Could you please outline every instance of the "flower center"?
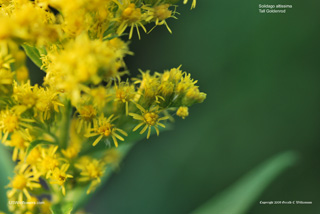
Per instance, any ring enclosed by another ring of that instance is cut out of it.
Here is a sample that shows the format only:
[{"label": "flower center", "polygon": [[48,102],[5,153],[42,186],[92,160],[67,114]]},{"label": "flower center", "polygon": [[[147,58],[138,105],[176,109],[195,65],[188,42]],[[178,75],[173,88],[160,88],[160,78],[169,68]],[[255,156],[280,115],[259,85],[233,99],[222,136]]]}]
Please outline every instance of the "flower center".
[{"label": "flower center", "polygon": [[136,21],[140,20],[142,14],[141,13],[141,9],[139,8],[135,8],[135,4],[133,3],[131,3],[127,8],[123,10],[122,14],[123,18],[132,22],[136,22]]},{"label": "flower center", "polygon": [[96,115],[97,113],[93,106],[91,105],[87,105],[89,106],[85,106],[79,111],[81,112],[79,112],[82,118],[87,121],[91,121]]},{"label": "flower center", "polygon": [[26,93],[21,99],[21,103],[26,106],[30,108],[36,104],[37,100],[37,96],[34,94],[30,92],[31,93]]},{"label": "flower center", "polygon": [[19,120],[17,116],[13,115],[9,115],[4,119],[4,123],[7,131],[11,133],[12,132],[18,128]]},{"label": "flower center", "polygon": [[58,163],[57,159],[53,158],[49,156],[48,156],[44,158],[42,162],[43,167],[47,170],[52,170],[60,164]]},{"label": "flower center", "polygon": [[117,90],[116,93],[116,98],[117,98],[122,101],[125,100],[126,96],[126,95],[125,91],[121,90]]},{"label": "flower center", "polygon": [[108,123],[107,123],[103,124],[103,125],[99,127],[99,133],[100,133],[107,137],[111,135],[112,129],[112,124]]},{"label": "flower center", "polygon": [[26,148],[25,141],[20,134],[16,133],[15,133],[11,136],[11,140],[12,146],[14,146],[18,148],[22,148],[20,149]]},{"label": "flower center", "polygon": [[13,180],[12,183],[13,188],[22,190],[22,189],[26,187],[27,181],[27,179],[22,175],[16,175]]},{"label": "flower center", "polygon": [[159,115],[153,112],[149,112],[145,114],[144,117],[146,124],[151,125],[152,125],[152,126],[156,124],[159,116],[157,116]]}]

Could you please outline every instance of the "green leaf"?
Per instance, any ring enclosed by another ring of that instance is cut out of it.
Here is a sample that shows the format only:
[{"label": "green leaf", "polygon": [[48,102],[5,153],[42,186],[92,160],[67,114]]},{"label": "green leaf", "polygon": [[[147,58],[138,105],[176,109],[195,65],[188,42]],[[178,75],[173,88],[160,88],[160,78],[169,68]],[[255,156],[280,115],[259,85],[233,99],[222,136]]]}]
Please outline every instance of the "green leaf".
[{"label": "green leaf", "polygon": [[247,174],[243,177],[241,179],[218,196],[211,199],[206,203],[194,211],[193,214],[207,214],[211,213],[216,214],[242,214],[246,213],[252,204],[257,200],[259,196],[270,183],[283,171],[290,166],[294,164],[297,158],[297,154],[293,152],[286,152],[272,158],[256,168]]},{"label": "green leaf", "polygon": [[14,165],[12,161],[9,153],[4,146],[0,143],[0,189],[0,211],[2,211],[6,213],[9,213],[7,205],[8,203],[5,186],[9,183],[9,179],[8,178],[9,176],[12,177],[14,168]]},{"label": "green leaf", "polygon": [[53,214],[63,214],[61,208],[59,204],[54,204],[56,205],[52,205],[50,208],[50,209],[52,213]]},{"label": "green leaf", "polygon": [[26,54],[34,63],[36,65],[40,68],[41,68],[42,64],[41,56],[39,51],[36,47],[30,46],[26,44],[23,44],[22,46],[24,49],[26,53]]},{"label": "green leaf", "polygon": [[[67,193],[67,198],[73,199],[75,203],[74,208],[75,212],[77,210],[86,204],[94,195],[96,193],[101,189],[104,183],[106,183],[112,174],[114,170],[113,171],[112,167],[108,167],[104,174],[104,175],[101,180],[101,183],[97,188],[95,192],[90,194],[86,194],[89,184],[81,187],[79,187]],[[126,139],[124,143],[120,143],[119,147],[116,149],[119,151],[120,157],[120,162],[123,160],[137,142],[147,137],[145,136],[147,135],[140,135],[139,132],[132,132]],[[159,127],[160,132],[163,132],[171,129],[173,127],[171,126],[166,124],[166,128],[161,128]],[[87,154],[91,154],[98,151],[94,150],[90,150]],[[155,135],[155,132],[150,133]]]},{"label": "green leaf", "polygon": [[56,204],[52,206],[51,205],[50,211],[51,209],[52,214],[70,214],[73,209],[73,202],[67,202],[61,205],[62,204]]},{"label": "green leaf", "polygon": [[52,142],[44,140],[34,140],[36,141],[32,141],[26,151],[26,158],[28,155],[32,150],[33,149],[38,145],[42,144],[43,145],[57,145],[57,143],[56,142]]},{"label": "green leaf", "polygon": [[107,30],[104,32],[103,37],[103,41],[108,40],[110,40],[114,38],[119,37],[119,36],[114,33],[115,31],[116,26],[117,28],[116,23],[117,22],[111,22]]}]

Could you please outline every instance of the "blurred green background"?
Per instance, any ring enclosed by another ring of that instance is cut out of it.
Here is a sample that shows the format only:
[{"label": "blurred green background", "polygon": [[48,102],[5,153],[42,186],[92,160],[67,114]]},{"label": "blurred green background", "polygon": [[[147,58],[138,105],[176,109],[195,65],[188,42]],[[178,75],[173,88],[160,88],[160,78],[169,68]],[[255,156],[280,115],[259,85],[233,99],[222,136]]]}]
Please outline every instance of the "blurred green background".
[{"label": "blurred green background", "polygon": [[[138,73],[138,68],[160,71],[183,64],[183,69],[191,73],[194,78],[199,80],[200,90],[209,94],[206,101],[191,108],[189,117],[185,120],[177,119],[174,130],[163,133],[157,137],[139,142],[122,163],[119,171],[114,174],[101,191],[97,193],[87,206],[87,210],[95,214],[182,214],[189,213],[201,205],[210,198],[219,194],[260,163],[279,153],[289,150],[297,151],[301,156],[298,162],[279,176],[256,201],[248,213],[268,214],[272,213],[291,214],[312,214],[320,212],[320,160],[319,156],[320,146],[320,87],[319,56],[320,42],[319,2],[313,1],[274,0],[262,1],[249,0],[245,1],[229,0],[198,0],[197,8],[191,12],[189,6],[179,6],[179,20],[170,20],[169,24],[174,33],[170,35],[164,27],[158,27],[149,35],[143,35],[141,41],[133,39],[130,46],[135,53],[135,57],[127,57],[128,67],[133,75]],[[258,14],[258,6],[260,4],[292,4],[294,9],[288,9],[286,14]],[[284,201],[312,201],[314,205],[259,205],[261,201]]]}]

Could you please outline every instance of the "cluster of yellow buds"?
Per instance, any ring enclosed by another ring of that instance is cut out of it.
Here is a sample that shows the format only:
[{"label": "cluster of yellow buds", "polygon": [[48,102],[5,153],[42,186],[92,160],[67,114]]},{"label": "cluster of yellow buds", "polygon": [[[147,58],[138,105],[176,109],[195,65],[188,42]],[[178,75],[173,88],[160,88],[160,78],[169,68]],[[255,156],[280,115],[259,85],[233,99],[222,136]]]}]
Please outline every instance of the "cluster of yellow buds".
[{"label": "cluster of yellow buds", "polygon": [[[83,0],[79,0],[75,2],[59,0],[37,0],[33,1],[27,0],[6,0],[1,2],[0,13],[0,21],[2,25],[0,32],[0,38],[3,39],[11,38],[18,42],[25,41],[39,45],[48,45],[55,42],[68,40],[76,37],[86,31],[91,39],[105,39],[115,35],[121,36],[127,28],[130,28],[129,38],[131,38],[135,28],[140,39],[140,28],[145,32],[147,32],[145,25],[151,23],[155,25],[166,25],[169,31],[172,32],[165,21],[170,18],[175,18],[176,11],[176,7],[173,3],[178,0],[135,0],[97,0],[91,1]],[[192,7],[193,9],[197,1],[193,0]],[[185,0],[184,3],[189,2]]]},{"label": "cluster of yellow buds", "polygon": [[[176,8],[172,1],[134,0],[96,0],[92,1],[82,0],[73,1],[51,0],[1,0],[0,15],[0,34],[0,142],[12,150],[12,160],[16,163],[14,174],[7,186],[8,201],[21,201],[34,202],[29,204],[9,204],[9,211],[15,213],[51,213],[54,205],[63,203],[75,194],[75,190],[85,186],[85,191],[88,195],[98,187],[107,169],[111,169],[117,166],[121,156],[117,148],[126,143],[126,139],[135,134],[139,129],[139,134],[150,138],[153,129],[158,136],[161,128],[165,128],[166,123],[173,120],[172,115],[175,114],[184,119],[189,115],[188,106],[205,101],[206,94],[201,92],[189,73],[182,70],[181,66],[162,72],[140,71],[141,75],[130,79],[124,79],[128,71],[123,58],[132,54],[128,47],[128,43],[120,38],[128,30],[130,39],[135,28],[140,38],[139,28],[147,32],[145,25],[153,22],[155,26],[164,25],[171,31],[166,21],[169,18],[175,18]],[[28,70],[25,64],[26,55],[46,73],[43,85],[31,84]],[[42,206],[34,206],[35,202],[40,202]],[[196,6],[194,0],[192,6]]]}]

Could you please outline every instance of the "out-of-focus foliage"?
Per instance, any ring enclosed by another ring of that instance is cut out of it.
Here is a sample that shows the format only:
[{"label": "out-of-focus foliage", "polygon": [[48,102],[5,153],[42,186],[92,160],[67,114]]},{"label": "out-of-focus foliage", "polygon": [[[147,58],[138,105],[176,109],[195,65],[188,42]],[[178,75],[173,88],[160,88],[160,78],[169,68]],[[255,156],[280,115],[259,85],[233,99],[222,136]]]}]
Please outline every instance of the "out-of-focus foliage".
[{"label": "out-of-focus foliage", "polygon": [[265,189],[282,171],[288,167],[293,165],[297,159],[297,155],[292,152],[286,152],[275,157],[262,164],[255,169],[251,171],[238,181],[216,197],[210,200],[200,207],[196,209],[193,213],[196,214],[207,214],[211,213],[228,214],[242,214],[247,213],[252,205],[258,198]]},{"label": "out-of-focus foliage", "polygon": [[0,205],[1,211],[7,211],[7,203],[8,203],[6,194],[5,187],[7,184],[8,180],[7,180],[9,176],[12,176],[13,172],[13,163],[11,162],[11,158],[8,151],[7,150],[3,145],[0,145],[0,172],[1,170],[0,177],[0,190],[1,188],[0,195]]},{"label": "out-of-focus foliage", "polygon": [[[95,213],[105,211],[111,214],[126,214],[129,209],[130,213],[149,214],[181,214],[190,213],[212,197],[217,196],[253,168],[274,155],[287,150],[295,150],[301,157],[295,166],[281,174],[263,193],[252,206],[248,213],[268,214],[272,213],[295,214],[314,214],[320,210],[320,206],[316,203],[319,199],[320,179],[319,156],[320,147],[319,143],[320,115],[319,55],[317,51],[320,47],[318,40],[320,36],[318,2],[285,0],[280,2],[275,0],[268,1],[268,4],[293,4],[293,8],[285,14],[258,14],[258,2],[253,0],[244,1],[198,0],[196,9],[191,11],[187,8],[180,10],[179,20],[172,20],[168,23],[174,33],[171,37],[166,37],[168,32],[164,29],[156,29],[151,33],[154,37],[143,36],[139,45],[133,42],[131,46],[136,57],[128,57],[128,66],[132,70],[140,68],[141,62],[147,62],[142,69],[155,67],[161,69],[168,65],[175,65],[176,59],[188,70],[198,70],[193,74],[201,84],[202,89],[209,94],[205,105],[197,106],[192,110],[188,122],[177,119],[175,131],[163,134],[161,139],[156,139],[146,147],[144,143],[138,144],[125,160],[119,172],[113,176],[101,192],[90,202],[88,209]],[[303,206],[261,206],[259,200],[299,200],[314,201],[313,205]]]}]

